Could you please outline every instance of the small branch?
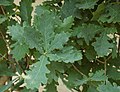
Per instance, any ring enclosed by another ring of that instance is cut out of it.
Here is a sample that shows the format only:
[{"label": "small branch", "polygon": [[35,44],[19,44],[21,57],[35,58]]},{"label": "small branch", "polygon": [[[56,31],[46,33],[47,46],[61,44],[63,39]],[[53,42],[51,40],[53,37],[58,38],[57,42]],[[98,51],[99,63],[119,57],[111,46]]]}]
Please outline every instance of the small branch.
[{"label": "small branch", "polygon": [[2,6],[0,6],[2,11],[5,16],[6,14]]},{"label": "small branch", "polygon": [[15,18],[19,21],[17,22],[21,23],[21,21],[16,15]]},{"label": "small branch", "polygon": [[24,73],[25,75],[25,71],[24,71],[19,63],[20,62],[15,61],[16,63],[20,68],[23,74]]},{"label": "small branch", "polygon": [[7,61],[8,59],[7,57],[6,59],[5,55],[2,56],[1,54],[0,56],[0,60],[4,60],[3,59]]},{"label": "small branch", "polygon": [[119,2],[119,0],[116,0],[116,2]]},{"label": "small branch", "polygon": [[72,64],[73,68],[79,73],[83,76],[87,76],[81,72],[74,64]]},{"label": "small branch", "polygon": [[112,56],[111,54],[106,60],[106,63]]},{"label": "small branch", "polygon": [[106,63],[98,59],[96,59],[98,62],[103,64]]},{"label": "small branch", "polygon": [[10,49],[10,48],[9,44],[6,40],[2,32],[0,30],[0,33],[4,41],[5,42],[8,49],[9,51]]},{"label": "small branch", "polygon": [[105,75],[107,74],[107,59],[105,59],[104,63],[104,67]]}]

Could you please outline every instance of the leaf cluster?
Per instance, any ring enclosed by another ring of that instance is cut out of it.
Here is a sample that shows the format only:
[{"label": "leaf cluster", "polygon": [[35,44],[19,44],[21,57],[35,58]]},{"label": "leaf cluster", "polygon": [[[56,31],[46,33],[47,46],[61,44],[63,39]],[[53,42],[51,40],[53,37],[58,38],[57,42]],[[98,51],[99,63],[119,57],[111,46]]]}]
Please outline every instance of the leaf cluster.
[{"label": "leaf cluster", "polygon": [[[13,4],[14,0],[1,0],[0,3],[0,92],[10,91],[31,92],[37,92],[40,86],[44,86],[44,92],[58,92],[57,87],[59,84],[59,80],[60,78],[67,88],[72,91],[75,90],[78,92],[120,92],[120,9],[120,4],[119,0],[50,0],[44,1],[41,5],[35,6],[35,12],[32,6],[34,2],[33,0],[21,0],[19,5]],[[14,75],[16,77],[13,79]],[[24,83],[25,85],[21,87]]]}]

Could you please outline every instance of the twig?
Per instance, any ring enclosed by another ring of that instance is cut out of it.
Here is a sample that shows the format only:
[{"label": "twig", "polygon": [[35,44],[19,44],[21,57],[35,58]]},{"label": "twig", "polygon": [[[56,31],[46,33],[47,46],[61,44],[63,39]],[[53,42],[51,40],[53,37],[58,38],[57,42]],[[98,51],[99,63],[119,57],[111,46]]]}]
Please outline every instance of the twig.
[{"label": "twig", "polygon": [[6,14],[2,6],[0,6],[2,11],[5,16]]},{"label": "twig", "polygon": [[116,2],[119,2],[119,0],[116,0]]},{"label": "twig", "polygon": [[87,76],[81,72],[73,63],[72,65],[77,72],[84,76]]},{"label": "twig", "polygon": [[105,75],[107,74],[107,59],[105,59],[104,63],[104,67]]},{"label": "twig", "polygon": [[0,56],[0,60],[4,60],[3,59],[7,61],[8,59],[7,57],[6,59],[5,55],[2,56],[1,54]]},{"label": "twig", "polygon": [[8,49],[9,51],[10,49],[10,48],[9,44],[6,40],[2,32],[0,30],[0,33],[4,41],[5,42]]},{"label": "twig", "polygon": [[106,63],[112,56],[111,54],[106,60]]},{"label": "twig", "polygon": [[98,62],[103,64],[106,63],[98,59],[96,59]]},{"label": "twig", "polygon": [[25,71],[24,71],[19,63],[20,62],[15,61],[18,66],[19,66],[21,70],[25,75]]},{"label": "twig", "polygon": [[21,21],[16,15],[15,17],[19,22],[20,24],[21,22]]}]

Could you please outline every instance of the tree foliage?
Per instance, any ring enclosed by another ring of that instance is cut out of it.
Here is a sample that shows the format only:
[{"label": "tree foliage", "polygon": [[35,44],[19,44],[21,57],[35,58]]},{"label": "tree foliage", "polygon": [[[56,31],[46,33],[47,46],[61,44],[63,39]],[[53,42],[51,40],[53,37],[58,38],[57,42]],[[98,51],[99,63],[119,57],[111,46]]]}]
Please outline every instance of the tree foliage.
[{"label": "tree foliage", "polygon": [[[120,9],[120,4],[119,0],[49,0],[45,1],[40,5],[35,7],[35,12],[33,9],[32,4],[35,0],[21,0],[19,6],[13,3],[14,0],[1,0],[0,3],[0,92],[19,90],[21,92],[37,92],[40,86],[44,86],[44,92],[58,92],[57,87],[59,83],[58,79],[60,78],[66,86],[66,87],[72,91],[73,89],[79,92],[120,92],[120,44]],[[33,10],[34,12],[34,17],[32,15]],[[16,76],[14,80],[12,76]],[[82,85],[83,89],[79,89]],[[24,84],[24,86],[20,86]]]}]

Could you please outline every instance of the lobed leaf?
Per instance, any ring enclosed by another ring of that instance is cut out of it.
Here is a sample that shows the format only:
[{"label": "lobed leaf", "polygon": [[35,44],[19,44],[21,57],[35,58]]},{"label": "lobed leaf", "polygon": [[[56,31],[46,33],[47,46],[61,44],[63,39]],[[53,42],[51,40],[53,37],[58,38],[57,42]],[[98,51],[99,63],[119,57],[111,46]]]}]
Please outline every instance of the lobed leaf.
[{"label": "lobed leaf", "polygon": [[96,4],[97,4],[98,0],[81,0],[79,5],[78,3],[76,6],[77,7],[80,9],[93,9]]},{"label": "lobed leaf", "polygon": [[31,70],[27,71],[27,75],[25,76],[25,80],[26,86],[27,88],[32,89],[37,88],[38,89],[41,84],[41,83],[46,84],[47,82],[46,72],[47,73],[49,73],[49,71],[46,66],[48,63],[49,65],[49,62],[47,58],[47,57],[42,55],[41,57],[40,55],[39,61],[36,63],[32,65]]},{"label": "lobed leaf", "polygon": [[115,85],[117,84],[112,85],[108,80],[106,84],[104,84],[104,83],[98,86],[100,87],[97,88],[99,92],[120,92],[120,90],[119,86]]},{"label": "lobed leaf", "polygon": [[120,14],[120,5],[119,5],[110,4],[106,6],[105,11],[101,16],[100,15],[99,21],[104,22],[112,23],[113,21],[113,23],[120,22],[120,18],[119,20]]}]

